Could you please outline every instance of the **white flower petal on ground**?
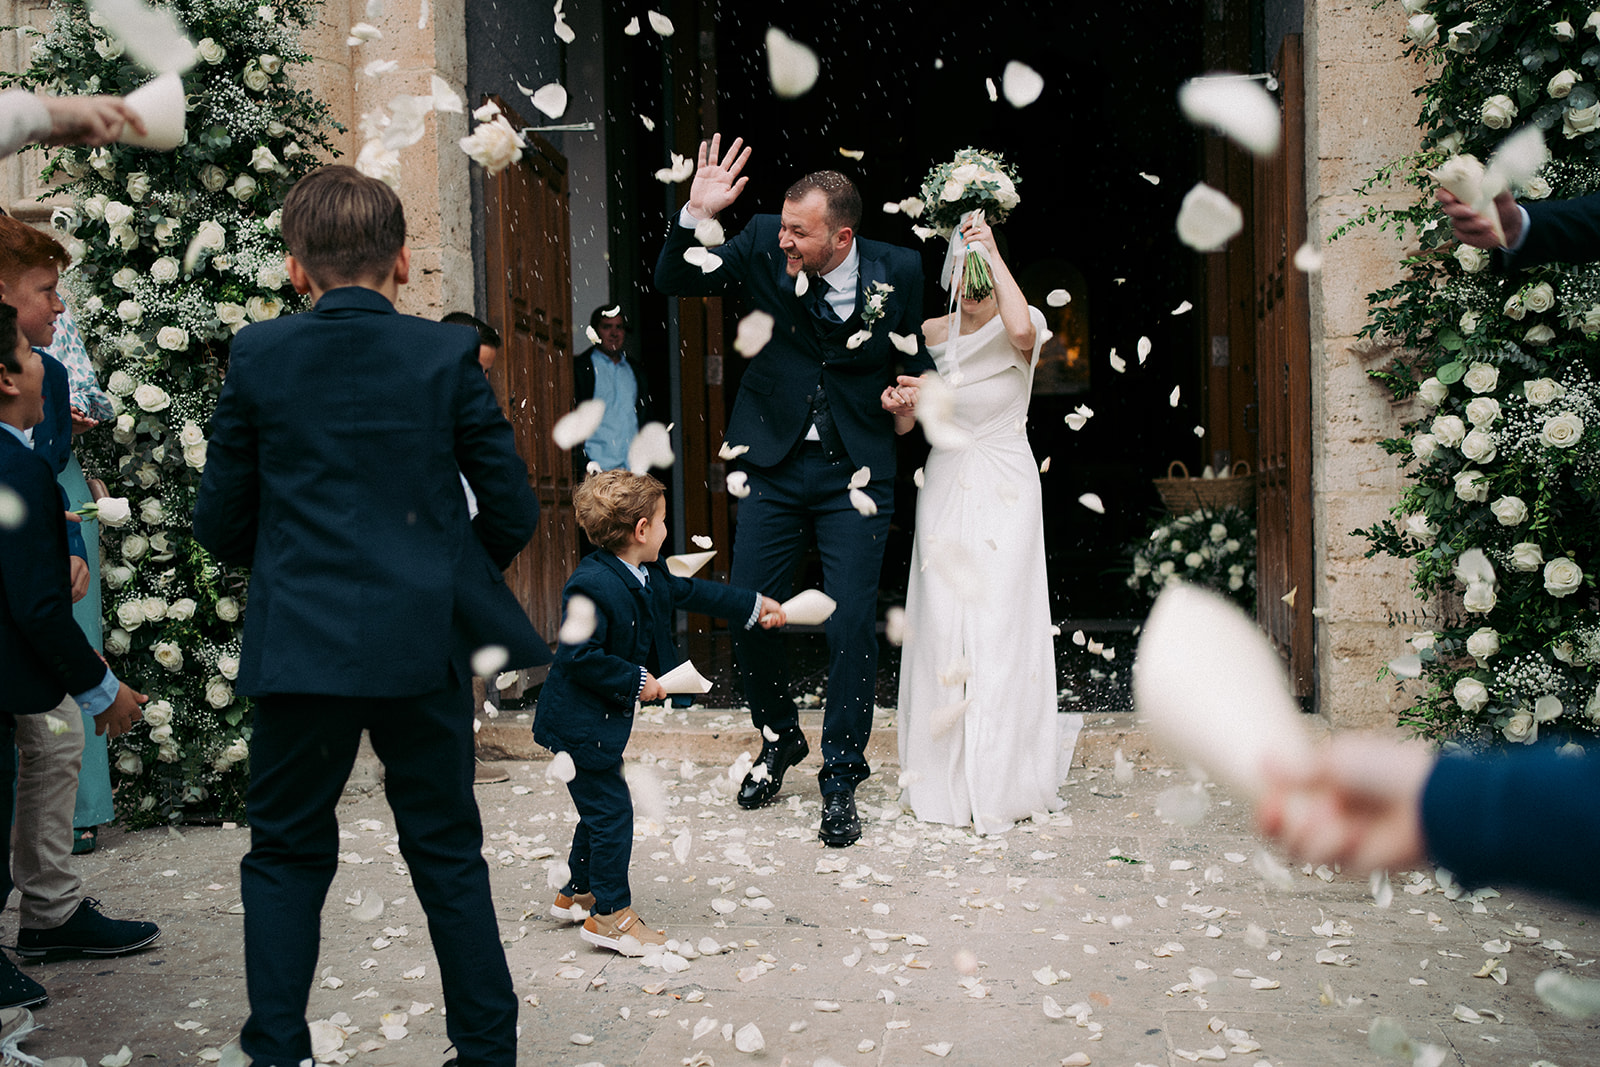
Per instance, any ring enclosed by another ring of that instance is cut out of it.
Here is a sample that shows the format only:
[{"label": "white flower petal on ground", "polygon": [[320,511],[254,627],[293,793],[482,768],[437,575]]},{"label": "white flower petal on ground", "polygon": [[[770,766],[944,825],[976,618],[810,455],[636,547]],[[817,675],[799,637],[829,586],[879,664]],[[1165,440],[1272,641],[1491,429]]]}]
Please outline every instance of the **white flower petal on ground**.
[{"label": "white flower petal on ground", "polygon": [[760,1030],[753,1021],[740,1028],[734,1035],[734,1045],[738,1051],[749,1054],[761,1051],[765,1048],[764,1038]]},{"label": "white flower petal on ground", "polygon": [[547,779],[565,784],[570,782],[575,778],[576,770],[572,757],[568,752],[563,751],[555,754],[545,772]]},{"label": "white flower petal on ground", "polygon": [[927,1044],[921,1047],[923,1051],[942,1058],[947,1056],[953,1048],[953,1043],[946,1041]]},{"label": "white flower petal on ground", "polygon": [[652,10],[647,13],[647,19],[652,29],[662,37],[670,37],[674,32],[674,26],[670,18],[663,14]]},{"label": "white flower petal on ground", "polygon": [[888,335],[890,342],[897,350],[906,355],[915,355],[918,349],[918,339],[916,334],[904,335],[898,334],[891,331]]},{"label": "white flower petal on ground", "polygon": [[1176,223],[1177,234],[1182,242],[1200,252],[1216,252],[1243,229],[1242,211],[1221,192],[1202,182],[1197,184],[1185,195]]},{"label": "white flower petal on ground", "polygon": [[735,350],[747,358],[753,357],[765,347],[772,337],[775,321],[771,314],[758,309],[750,312],[739,321],[733,345]]},{"label": "white flower petal on ground", "polygon": [[794,99],[808,92],[817,80],[820,68],[817,55],[811,48],[795,40],[773,26],[766,32],[765,43],[767,49],[769,77],[775,94],[782,99]]},{"label": "white flower petal on ground", "polygon": [[726,480],[726,485],[728,493],[737,499],[744,499],[750,495],[751,489],[748,484],[748,474],[743,471],[736,471],[728,474]]},{"label": "white flower petal on ground", "polygon": [[1069,291],[1063,288],[1058,288],[1049,292],[1046,298],[1047,305],[1053,307],[1060,307],[1065,305],[1070,302],[1071,298]]},{"label": "white flower petal on ground", "polygon": [[575,594],[566,601],[564,620],[558,632],[558,641],[564,644],[576,645],[587,641],[594,631],[596,623],[595,605],[589,598],[580,594]]},{"label": "white flower petal on ground", "polygon": [[1013,60],[1007,63],[1002,76],[1002,83],[1005,97],[1012,106],[1021,109],[1031,104],[1041,95],[1044,85],[1044,79],[1036,70],[1021,62]]},{"label": "white flower petal on ground", "polygon": [[1181,87],[1178,94],[1180,109],[1191,123],[1214,128],[1257,156],[1266,157],[1276,152],[1279,143],[1281,121],[1277,101],[1256,80],[1234,75],[1195,77]]},{"label": "white flower petal on ground", "polygon": [[630,443],[628,451],[628,463],[630,471],[637,474],[643,474],[654,468],[666,468],[672,466],[676,458],[672,448],[671,438],[666,426],[653,420],[642,427]]},{"label": "white flower petal on ground", "polygon": [[151,73],[184,73],[193,67],[197,58],[194,44],[189,39],[175,13],[166,8],[152,7],[138,0],[95,0],[90,6],[107,34],[124,45],[127,58]]},{"label": "white flower petal on ground", "polygon": [[595,398],[581,402],[573,411],[558,420],[552,431],[552,436],[557,446],[567,451],[588,440],[598,430],[605,411],[605,403],[603,399]]},{"label": "white flower petal on ground", "polygon": [[1105,508],[1103,503],[1098,495],[1092,492],[1082,494],[1078,499],[1079,503],[1086,508],[1100,514],[1105,514]]},{"label": "white flower petal on ground", "polygon": [[1293,263],[1296,269],[1308,274],[1317,272],[1322,269],[1324,258],[1323,254],[1317,246],[1309,241],[1301,245],[1294,254]]}]

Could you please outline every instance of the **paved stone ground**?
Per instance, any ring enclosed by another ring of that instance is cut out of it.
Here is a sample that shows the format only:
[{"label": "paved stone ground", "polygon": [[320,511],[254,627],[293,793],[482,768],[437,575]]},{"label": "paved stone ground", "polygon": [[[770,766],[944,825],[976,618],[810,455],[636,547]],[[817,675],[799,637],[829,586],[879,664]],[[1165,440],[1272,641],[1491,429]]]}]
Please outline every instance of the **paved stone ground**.
[{"label": "paved stone ground", "polygon": [[[1210,810],[1192,827],[1163,822],[1155,805],[1183,776],[1144,758],[1122,779],[1106,765],[1076,770],[1061,791],[1065,807],[994,839],[917,823],[895,807],[896,769],[885,760],[859,793],[867,833],[855,848],[829,851],[814,838],[820,805],[811,774],[792,774],[777,805],[751,814],[735,807],[719,747],[693,765],[661,734],[642,730],[630,755],[651,767],[659,800],[639,807],[667,821],[636,836],[632,879],[637,910],[689,947],[710,939],[727,950],[693,957],[677,972],[587,947],[573,928],[548,917],[547,865],[565,856],[574,815],[564,789],[544,778],[545,762],[503,762],[511,781],[479,788],[502,930],[521,1005],[523,1065],[821,1064],[1184,1064],[1197,1055],[1250,1065],[1378,1064],[1365,1035],[1374,1015],[1396,1016],[1414,1037],[1444,1047],[1450,1064],[1600,1063],[1595,1025],[1557,1017],[1533,996],[1533,978],[1551,966],[1584,976],[1600,953],[1600,932],[1584,910],[1510,891],[1478,902],[1447,899],[1427,874],[1381,910],[1363,880],[1292,872],[1282,884],[1261,875],[1246,812],[1209,788]],[[83,1055],[92,1065],[127,1044],[136,1063],[193,1064],[234,1038],[245,1016],[237,864],[248,838],[245,829],[103,833],[101,850],[78,861],[91,891],[115,915],[155,919],[165,931],[153,952],[117,961],[63,961],[29,968],[53,994],[24,1050],[38,1056]],[[347,1018],[349,1063],[393,1067],[440,1064],[447,1053],[436,967],[380,792],[348,798],[341,810],[344,857],[325,912],[323,958],[328,981],[311,994],[312,1019]],[[1109,764],[1108,743],[1141,749],[1128,715],[1091,722],[1079,751]],[[362,923],[348,900],[358,893],[383,897],[382,917]],[[766,1049],[746,1055],[726,1035],[754,1023]],[[1503,962],[1506,984],[1473,976],[1491,956]],[[382,1037],[385,1013],[403,1013],[406,1036]],[[1457,1004],[1480,1013],[1476,1025],[1454,1019]],[[673,843],[687,833],[689,850],[679,863]],[[675,749],[657,761],[652,745]]]}]

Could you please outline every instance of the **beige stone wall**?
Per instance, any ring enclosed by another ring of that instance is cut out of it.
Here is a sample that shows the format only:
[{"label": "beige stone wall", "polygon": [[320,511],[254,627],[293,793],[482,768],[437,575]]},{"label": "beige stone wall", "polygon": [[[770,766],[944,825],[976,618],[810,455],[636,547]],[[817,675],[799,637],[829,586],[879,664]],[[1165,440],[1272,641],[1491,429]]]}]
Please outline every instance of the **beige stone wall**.
[{"label": "beige stone wall", "polygon": [[[1368,225],[1328,246],[1324,268],[1311,282],[1313,472],[1315,504],[1318,708],[1333,727],[1388,725],[1408,702],[1391,679],[1377,680],[1382,665],[1401,652],[1410,627],[1389,627],[1385,613],[1417,610],[1405,565],[1388,557],[1363,558],[1367,543],[1349,532],[1381,520],[1398,499],[1402,485],[1395,462],[1376,443],[1397,433],[1410,405],[1393,405],[1386,389],[1366,376],[1366,370],[1387,360],[1387,352],[1358,344],[1356,336],[1367,320],[1366,294],[1397,279],[1408,246]],[[1371,202],[1353,192],[1380,164],[1416,149],[1419,102],[1411,94],[1426,72],[1401,56],[1404,21],[1398,5],[1307,0],[1304,43],[1307,86],[1307,203],[1310,238],[1320,241]],[[1410,194],[1402,189],[1378,197],[1404,203]]]}]

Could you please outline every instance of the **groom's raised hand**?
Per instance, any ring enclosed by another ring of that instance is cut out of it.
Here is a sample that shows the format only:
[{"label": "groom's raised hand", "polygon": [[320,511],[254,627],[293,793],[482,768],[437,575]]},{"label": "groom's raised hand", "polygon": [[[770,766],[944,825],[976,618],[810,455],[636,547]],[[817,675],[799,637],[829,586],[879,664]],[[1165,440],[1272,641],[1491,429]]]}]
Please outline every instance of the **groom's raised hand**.
[{"label": "groom's raised hand", "polygon": [[724,156],[720,151],[720,134],[714,134],[709,142],[700,142],[696,170],[692,183],[687,207],[690,214],[700,220],[711,218],[733,203],[742,192],[749,178],[739,176],[752,151],[743,145],[742,138],[736,138]]}]

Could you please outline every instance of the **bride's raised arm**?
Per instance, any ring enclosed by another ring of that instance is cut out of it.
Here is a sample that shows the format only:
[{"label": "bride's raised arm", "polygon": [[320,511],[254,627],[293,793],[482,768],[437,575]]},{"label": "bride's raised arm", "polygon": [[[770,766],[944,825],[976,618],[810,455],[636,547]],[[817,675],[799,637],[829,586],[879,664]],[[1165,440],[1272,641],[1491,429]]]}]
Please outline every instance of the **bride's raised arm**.
[{"label": "bride's raised arm", "polygon": [[974,214],[963,224],[961,232],[968,243],[982,247],[987,251],[995,288],[998,311],[1013,347],[1017,352],[1019,361],[1026,364],[1031,361],[1036,339],[1036,333],[1025,297],[999,253],[992,230],[986,221]]}]

